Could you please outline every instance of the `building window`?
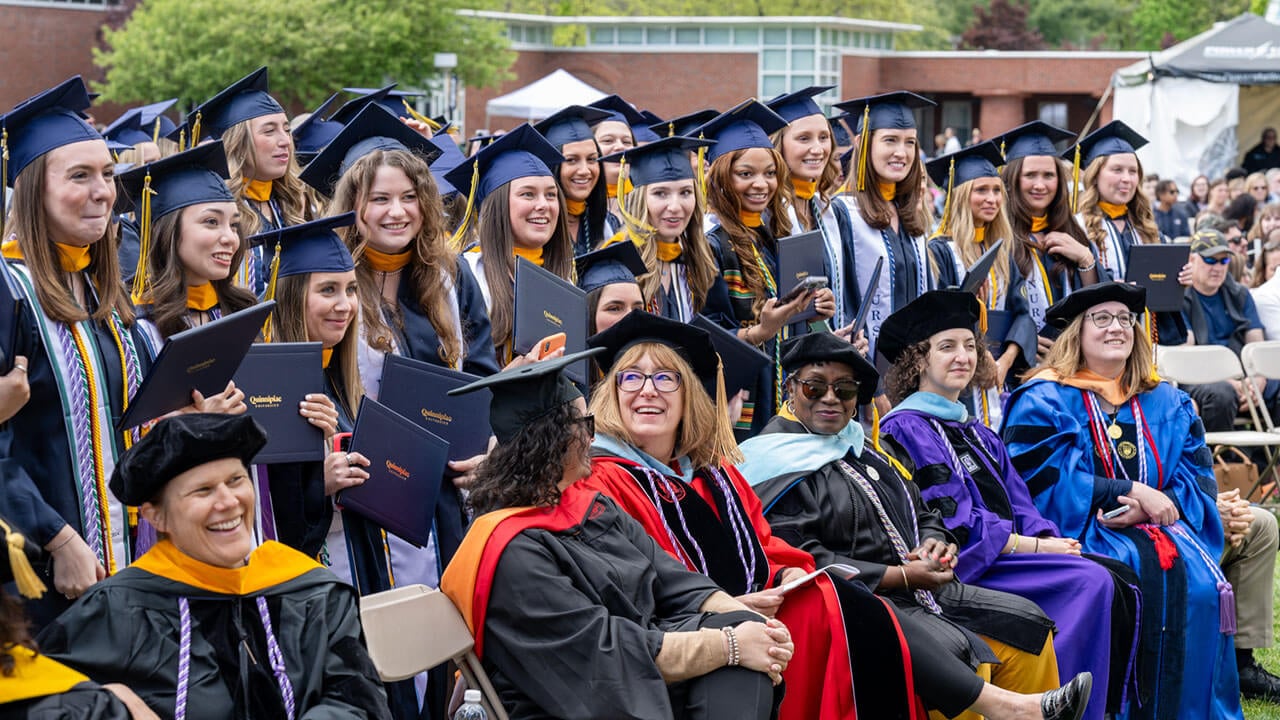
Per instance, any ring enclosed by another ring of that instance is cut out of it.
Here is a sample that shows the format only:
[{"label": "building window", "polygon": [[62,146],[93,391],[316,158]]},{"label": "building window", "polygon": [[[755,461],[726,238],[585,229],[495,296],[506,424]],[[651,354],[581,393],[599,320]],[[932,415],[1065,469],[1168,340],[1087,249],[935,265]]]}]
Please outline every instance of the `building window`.
[{"label": "building window", "polygon": [[720,27],[707,27],[704,31],[704,44],[711,46],[726,46],[733,44],[733,35],[730,28]]},{"label": "building window", "polygon": [[766,28],[764,32],[764,45],[780,45],[785,46],[788,42],[787,30],[784,28]]},{"label": "building window", "polygon": [[611,27],[593,27],[591,31],[591,40],[592,44],[601,45],[612,45],[615,41],[615,28]]},{"label": "building window", "polygon": [[[701,33],[701,29],[697,28],[677,28],[675,37],[677,44],[686,45],[697,45],[702,42]],[[726,34],[726,42],[727,40],[727,32]]]},{"label": "building window", "polygon": [[759,45],[759,28],[753,28],[739,27],[734,29],[733,36],[733,43],[736,45]]},{"label": "building window", "polygon": [[617,29],[617,43],[620,45],[640,45],[644,44],[644,28],[638,27],[621,27]]},{"label": "building window", "polygon": [[1039,104],[1038,114],[1038,118],[1042,121],[1060,128],[1064,128],[1068,127],[1068,104],[1064,102],[1043,102]]}]

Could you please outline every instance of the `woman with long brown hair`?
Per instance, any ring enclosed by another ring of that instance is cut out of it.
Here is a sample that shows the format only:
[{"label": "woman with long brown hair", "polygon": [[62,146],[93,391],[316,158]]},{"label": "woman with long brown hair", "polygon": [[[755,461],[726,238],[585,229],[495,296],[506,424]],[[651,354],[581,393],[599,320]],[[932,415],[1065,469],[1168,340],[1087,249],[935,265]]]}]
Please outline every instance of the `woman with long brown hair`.
[{"label": "woman with long brown hair", "polygon": [[601,150],[592,131],[591,124],[608,120],[611,116],[609,112],[590,107],[571,105],[533,125],[563,157],[563,161],[551,167],[565,203],[565,221],[569,234],[574,240],[574,255],[581,255],[599,247],[613,236],[620,224],[609,208],[610,197],[607,191]]},{"label": "woman with long brown hair", "polygon": [[445,175],[450,184],[467,194],[468,213],[455,235],[467,249],[462,255],[479,283],[489,315],[492,340],[500,367],[514,360],[515,258],[521,257],[570,282],[574,281],[573,242],[566,227],[564,202],[550,167],[559,163],[562,157],[533,127],[524,124],[490,144]]},{"label": "woman with long brown hair", "polygon": [[[1075,138],[1074,134],[1040,121],[1032,121],[993,139],[1003,148],[1005,163],[1000,173],[1008,195],[1008,218],[1012,232],[1010,240],[1013,259],[1024,279],[1029,310],[1038,332],[1045,327],[1044,315],[1048,307],[1075,289],[1098,282],[1100,277],[1096,263],[1096,252],[1081,227],[1076,222],[1071,211],[1068,168],[1058,156],[1054,143]],[[1036,356],[1043,356],[1052,339],[1040,337]]]},{"label": "woman with long brown hair", "polygon": [[30,400],[5,427],[1,439],[10,450],[4,475],[33,483],[36,493],[31,539],[52,554],[54,590],[28,606],[37,627],[48,622],[91,585],[131,563],[133,539],[127,510],[105,487],[117,457],[134,438],[114,430],[145,372],[146,357],[134,335],[134,311],[120,276],[112,211],[117,196],[113,160],[103,137],[78,115],[90,106],[86,87],[78,76],[28,100],[0,119],[7,174],[2,182],[14,188],[2,253],[26,306],[15,322],[26,329],[11,354],[28,358],[28,365],[14,365],[29,376]]},{"label": "woman with long brown hair", "polygon": [[[778,238],[788,235],[791,229],[785,197],[788,169],[769,136],[785,127],[787,122],[767,107],[751,99],[695,130],[696,135],[717,141],[705,152],[708,165],[707,202],[718,223],[707,236],[726,284],[738,336],[746,342],[761,347],[776,358],[781,336],[790,319],[814,302],[820,319],[831,318],[836,305],[831,290],[804,291],[794,298],[782,298],[791,288],[778,286]],[[749,390],[736,431],[748,435],[756,433],[772,414],[781,379],[776,361],[763,372],[755,388]]]},{"label": "woman with long brown hair", "polygon": [[[288,117],[278,102],[269,95],[267,67],[262,67],[239,80],[196,108],[189,116],[184,128],[189,142],[188,147],[197,145],[207,137],[223,140],[230,176],[228,184],[240,207],[241,221],[245,237],[307,221],[314,216],[314,209],[299,175]],[[236,271],[236,282],[258,296],[265,294],[271,258],[260,248],[255,248]]]}]

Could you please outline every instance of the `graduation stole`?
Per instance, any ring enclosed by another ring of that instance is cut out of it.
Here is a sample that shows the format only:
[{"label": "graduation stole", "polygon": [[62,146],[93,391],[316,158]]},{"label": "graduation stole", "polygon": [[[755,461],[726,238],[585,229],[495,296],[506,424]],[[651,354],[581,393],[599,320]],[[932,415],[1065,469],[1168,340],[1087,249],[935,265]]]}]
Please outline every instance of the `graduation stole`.
[{"label": "graduation stole", "polygon": [[[72,467],[78,491],[83,537],[110,575],[128,563],[126,516],[113,518],[107,484],[116,463],[119,450],[114,433],[107,374],[99,353],[92,318],[68,324],[49,319],[35,301],[36,292],[29,268],[21,263],[13,263],[14,276],[27,297],[51,365],[60,397]],[[138,352],[131,335],[116,311],[112,310],[107,326],[115,343],[121,366],[123,413],[141,381]],[[113,545],[113,522],[118,523],[124,540],[119,548]],[[126,448],[131,445],[137,433],[132,429],[117,440]],[[87,292],[97,300],[92,283],[86,283]],[[116,557],[118,548],[127,557]]]},{"label": "graduation stole", "polygon": [[702,477],[714,500],[714,508],[689,483],[619,459],[613,459],[615,463],[626,470],[657,511],[668,540],[675,550],[677,558],[691,570],[707,576],[734,596],[764,589],[769,583],[767,558],[737,494],[719,469],[714,467],[701,468],[693,475]]}]

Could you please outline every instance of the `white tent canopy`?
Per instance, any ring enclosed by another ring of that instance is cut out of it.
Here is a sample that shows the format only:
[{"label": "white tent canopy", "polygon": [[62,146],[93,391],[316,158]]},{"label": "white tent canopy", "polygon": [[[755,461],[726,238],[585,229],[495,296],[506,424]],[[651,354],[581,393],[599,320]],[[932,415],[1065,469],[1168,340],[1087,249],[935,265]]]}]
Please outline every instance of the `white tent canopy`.
[{"label": "white tent canopy", "polygon": [[486,108],[486,116],[517,117],[531,122],[543,119],[569,105],[585,105],[605,97],[607,94],[584,82],[563,69],[558,69],[550,74],[526,86],[488,101]]},{"label": "white tent canopy", "polygon": [[1135,64],[1114,73],[1114,117],[1125,122],[1151,142],[1138,152],[1145,172],[1176,180],[1184,190],[1198,174],[1220,178],[1228,168],[1239,164],[1241,151],[1256,143],[1262,127],[1275,124],[1280,105],[1280,27],[1248,12]]}]

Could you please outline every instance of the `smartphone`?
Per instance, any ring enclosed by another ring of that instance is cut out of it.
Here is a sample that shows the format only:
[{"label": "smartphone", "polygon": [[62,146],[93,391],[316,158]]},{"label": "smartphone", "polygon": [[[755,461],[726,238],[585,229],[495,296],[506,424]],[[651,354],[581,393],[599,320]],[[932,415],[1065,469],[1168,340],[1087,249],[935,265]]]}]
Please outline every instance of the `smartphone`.
[{"label": "smartphone", "polygon": [[566,341],[566,334],[562,332],[547,337],[538,342],[538,359],[541,360],[558,350],[564,348]]},{"label": "smartphone", "polygon": [[1113,519],[1128,513],[1132,506],[1128,505],[1123,505],[1119,507],[1106,512],[1102,514],[1103,519]]},{"label": "smartphone", "polygon": [[805,293],[814,291],[828,287],[828,278],[825,276],[809,276],[799,282],[783,296],[778,300],[778,304],[786,304],[793,301]]},{"label": "smartphone", "polygon": [[349,451],[352,433],[348,432],[338,433],[333,436],[333,452],[340,452],[344,453]]}]

